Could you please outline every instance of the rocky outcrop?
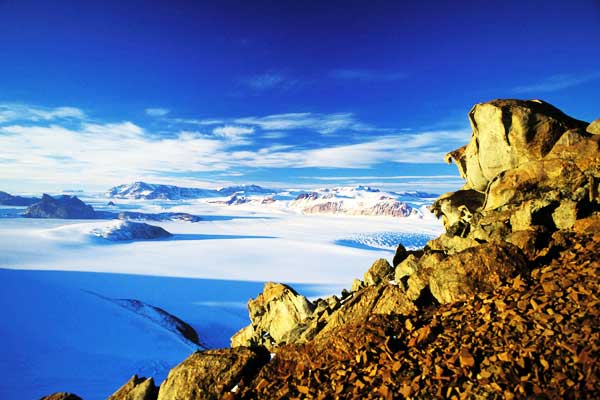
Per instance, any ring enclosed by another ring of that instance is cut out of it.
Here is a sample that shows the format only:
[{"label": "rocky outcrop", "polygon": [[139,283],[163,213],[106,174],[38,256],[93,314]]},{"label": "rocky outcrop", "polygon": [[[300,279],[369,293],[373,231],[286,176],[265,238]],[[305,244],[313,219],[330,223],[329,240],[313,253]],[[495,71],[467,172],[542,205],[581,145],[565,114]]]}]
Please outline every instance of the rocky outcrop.
[{"label": "rocky outcrop", "polygon": [[150,240],[168,238],[173,235],[161,227],[139,222],[133,222],[125,220],[118,221],[112,222],[103,227],[92,229],[91,234],[97,237],[112,241]]},{"label": "rocky outcrop", "polygon": [[588,125],[586,131],[591,134],[600,134],[600,118],[598,118]]},{"label": "rocky outcrop", "polygon": [[156,387],[152,378],[145,378],[134,375],[134,376],[106,400],[156,400],[158,395],[158,387]]},{"label": "rocky outcrop", "polygon": [[87,205],[75,196],[63,195],[55,198],[44,193],[40,201],[28,207],[22,216],[30,218],[47,218],[70,219],[96,219],[96,214],[92,206]]},{"label": "rocky outcrop", "polygon": [[375,261],[371,267],[364,275],[364,285],[371,286],[386,282],[394,278],[394,270],[386,259],[380,259]]},{"label": "rocky outcrop", "polygon": [[[569,117],[548,104],[540,101],[497,100],[475,106],[470,114],[474,132],[470,143],[465,147],[449,154],[448,158],[456,161],[462,176],[467,180],[463,190],[443,195],[434,204],[433,211],[443,219],[447,232],[430,246],[448,254],[484,242],[510,241],[518,245],[523,243],[522,251],[530,253],[527,243],[536,240],[535,236],[560,229],[570,229],[576,220],[594,212],[598,209],[598,185],[600,181],[600,135],[590,135],[588,124]],[[527,236],[520,231],[528,231],[529,241],[518,241],[514,239]]]},{"label": "rocky outcrop", "polygon": [[82,400],[80,397],[72,393],[64,392],[58,392],[41,398],[40,400]]},{"label": "rocky outcrop", "polygon": [[379,398],[384,399],[440,399],[444,398],[489,399],[553,399],[600,398],[600,329],[596,321],[600,313],[600,283],[597,278],[600,271],[597,255],[600,251],[600,235],[579,235],[574,233],[559,239],[568,250],[543,267],[534,269],[529,276],[516,276],[489,293],[480,293],[466,301],[445,304],[435,308],[425,308],[408,316],[388,315],[370,315],[367,320],[346,324],[307,343],[283,346],[251,383],[244,386],[235,398],[242,399],[334,398],[339,399]]},{"label": "rocky outcrop", "polygon": [[217,399],[229,392],[234,391],[241,387],[253,377],[263,365],[269,361],[270,357],[269,353],[260,349],[253,349],[241,347],[231,349],[213,350],[201,352],[195,352],[180,364],[171,370],[167,378],[161,385],[158,396],[158,400],[190,400]]},{"label": "rocky outcrop", "polygon": [[553,106],[540,100],[521,101],[517,100],[495,100],[475,105],[469,114],[473,135],[468,145],[449,154],[447,158],[455,161],[462,177],[467,181],[464,189],[473,189],[481,192],[485,191],[490,181],[503,171],[515,168],[527,162],[539,160],[548,154],[554,145],[564,133],[572,129],[584,133],[588,123],[569,117]]},{"label": "rocky outcrop", "polygon": [[269,282],[265,284],[263,292],[255,299],[248,301],[248,308],[252,324],[233,336],[231,342],[233,347],[255,345],[264,345],[269,347],[282,341],[283,337],[312,314],[315,306],[303,296],[299,295],[289,286]]},{"label": "rocky outcrop", "polygon": [[521,250],[512,244],[506,243],[502,244],[485,244],[465,250],[448,257],[431,270],[428,283],[431,293],[440,304],[449,303],[468,299],[479,293],[486,292],[491,292],[496,288],[518,275],[527,271],[527,264],[526,259]]}]

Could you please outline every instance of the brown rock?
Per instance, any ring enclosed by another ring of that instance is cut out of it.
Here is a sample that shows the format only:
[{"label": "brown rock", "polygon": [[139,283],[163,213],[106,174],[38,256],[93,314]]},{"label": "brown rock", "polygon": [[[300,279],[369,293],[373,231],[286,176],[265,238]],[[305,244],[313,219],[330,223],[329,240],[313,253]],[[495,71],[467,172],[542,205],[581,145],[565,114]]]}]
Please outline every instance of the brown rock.
[{"label": "brown rock", "polygon": [[429,281],[429,277],[433,270],[437,268],[441,263],[445,259],[446,255],[440,252],[425,253],[419,260],[416,273],[411,274],[406,282],[407,287],[406,294],[410,300],[415,301],[421,296],[424,290],[428,287]]},{"label": "brown rock", "polygon": [[538,254],[538,252],[544,248],[549,235],[547,230],[543,227],[539,226],[531,229],[516,231],[510,234],[506,239],[506,241],[516,246],[522,250],[527,259],[534,260]]},{"label": "brown rock", "polygon": [[374,285],[394,279],[394,270],[386,259],[379,259],[374,262],[370,268],[364,275],[364,281],[365,285],[370,286]]},{"label": "brown rock", "polygon": [[270,357],[266,350],[239,347],[227,349],[195,352],[180,364],[171,370],[167,378],[162,384],[159,391],[158,400],[187,400],[216,399],[231,391],[237,385],[241,385],[257,373],[260,368],[269,361]]},{"label": "brown rock", "polygon": [[153,378],[139,378],[135,375],[126,383],[112,395],[107,400],[156,400],[158,395],[158,389],[154,383]]},{"label": "brown rock", "polygon": [[470,223],[473,214],[481,208],[485,199],[485,195],[475,190],[459,190],[455,192],[447,193],[439,197],[432,206],[432,211],[438,218],[441,217],[445,228],[449,229],[459,223],[466,224]]},{"label": "brown rock", "polygon": [[578,208],[578,204],[574,201],[570,200],[563,200],[560,204],[554,211],[552,214],[552,218],[555,225],[558,229],[570,229],[575,224],[577,217]]},{"label": "brown rock", "polygon": [[527,262],[522,252],[512,244],[505,243],[503,244],[484,244],[464,251],[448,257],[430,272],[429,285],[432,295],[441,303],[448,303],[466,299],[480,292],[488,292],[527,269]]},{"label": "brown rock", "polygon": [[418,259],[414,255],[410,254],[405,260],[403,260],[400,264],[396,266],[394,274],[394,279],[396,283],[401,284],[402,280],[407,278],[416,273],[419,267]]},{"label": "brown rock", "polygon": [[600,134],[600,118],[598,118],[588,125],[586,130],[588,133],[595,134]]},{"label": "brown rock", "polygon": [[310,316],[315,306],[304,297],[295,292],[290,286],[269,282],[265,284],[263,292],[255,299],[248,302],[249,315],[252,322],[251,328],[244,328],[231,338],[231,346],[249,346],[255,344],[265,345],[269,347],[281,342],[282,338],[297,325]]},{"label": "brown rock", "polygon": [[576,221],[572,228],[575,232],[586,235],[600,235],[600,214],[596,214]]},{"label": "brown rock", "polygon": [[516,203],[533,198],[542,198],[544,192],[554,189],[559,189],[563,191],[572,193],[578,188],[584,185],[587,179],[573,162],[559,159],[534,161],[522,164],[516,168],[502,172],[490,183],[484,208],[486,210],[492,210],[511,203]]},{"label": "brown rock", "polygon": [[383,284],[375,286],[369,286],[362,290],[354,294],[354,297],[346,302],[336,311],[331,316],[327,321],[327,325],[323,328],[317,336],[321,337],[331,331],[345,324],[366,321],[369,316],[373,314],[393,314],[408,315],[416,311],[417,309],[413,302],[407,297],[405,292],[400,286],[389,284]]},{"label": "brown rock", "polygon": [[437,238],[432,240],[427,243],[427,248],[434,251],[441,251],[449,255],[457,253],[464,250],[468,248],[474,247],[479,245],[480,243],[470,237],[452,236],[446,233],[441,235]]},{"label": "brown rock", "polygon": [[83,399],[73,393],[63,392],[58,392],[44,397],[39,400],[81,400]]},{"label": "brown rock", "polygon": [[551,149],[564,132],[570,129],[586,128],[587,123],[569,117],[553,106],[540,100],[523,101],[519,100],[496,100],[475,105],[469,114],[473,133],[471,141],[463,151],[451,153],[450,157],[454,158],[461,174],[467,181],[466,188],[471,188],[482,192],[485,191],[490,181],[503,171],[515,168],[525,163],[542,159]]}]

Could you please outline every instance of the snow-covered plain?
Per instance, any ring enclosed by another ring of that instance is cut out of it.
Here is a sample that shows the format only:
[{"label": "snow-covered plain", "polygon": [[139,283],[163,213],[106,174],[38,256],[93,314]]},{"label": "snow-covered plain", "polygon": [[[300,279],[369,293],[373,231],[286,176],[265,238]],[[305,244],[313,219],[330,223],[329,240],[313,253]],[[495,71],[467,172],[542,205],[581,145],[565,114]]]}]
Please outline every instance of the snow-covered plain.
[{"label": "snow-covered plain", "polygon": [[260,292],[264,283],[269,280],[290,283],[300,292],[312,298],[339,293],[343,287],[349,287],[353,278],[361,276],[377,257],[392,258],[395,246],[399,241],[408,247],[418,247],[441,231],[440,223],[431,215],[413,215],[403,218],[330,215],[302,215],[283,208],[247,204],[236,206],[217,205],[197,200],[115,200],[116,206],[106,206],[107,198],[83,197],[98,211],[184,212],[204,217],[201,222],[172,221],[148,222],[172,233],[172,237],[158,240],[113,242],[96,235],[114,225],[114,221],[95,220],[89,221],[19,218],[15,208],[0,206],[0,278],[3,283],[0,305],[5,314],[0,329],[0,339],[9,348],[0,357],[0,372],[4,378],[0,386],[0,399],[37,398],[54,391],[73,391],[88,399],[103,399],[135,373],[156,378],[159,384],[170,369],[194,350],[194,346],[154,322],[103,298],[136,299],[163,309],[187,322],[197,331],[201,342],[210,347],[227,346],[231,335],[249,322],[246,309],[246,301]]}]

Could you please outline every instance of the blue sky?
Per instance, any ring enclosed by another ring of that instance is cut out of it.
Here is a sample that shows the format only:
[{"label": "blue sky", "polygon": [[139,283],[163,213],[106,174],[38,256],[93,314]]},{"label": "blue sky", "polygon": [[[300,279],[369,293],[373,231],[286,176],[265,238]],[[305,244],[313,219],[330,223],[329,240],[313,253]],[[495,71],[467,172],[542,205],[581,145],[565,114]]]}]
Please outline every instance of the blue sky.
[{"label": "blue sky", "polygon": [[363,183],[393,189],[447,191],[461,185],[454,166],[443,165],[442,154],[468,142],[470,131],[466,115],[473,104],[501,97],[545,99],[576,118],[590,121],[600,116],[600,2],[582,0],[565,4],[561,1],[413,2],[385,1],[304,2],[270,1],[104,1],[100,2],[0,0],[0,189],[21,192],[68,189],[101,190],[120,183],[138,180],[196,186],[216,186],[232,183],[256,183],[273,186],[318,186]]}]

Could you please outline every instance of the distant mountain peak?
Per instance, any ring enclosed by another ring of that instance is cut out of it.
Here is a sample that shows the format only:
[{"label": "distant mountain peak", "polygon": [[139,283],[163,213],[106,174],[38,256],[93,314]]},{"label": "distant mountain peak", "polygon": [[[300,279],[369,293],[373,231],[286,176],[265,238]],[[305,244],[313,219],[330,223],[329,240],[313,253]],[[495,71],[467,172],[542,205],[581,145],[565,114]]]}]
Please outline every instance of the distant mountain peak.
[{"label": "distant mountain peak", "polygon": [[276,191],[264,188],[255,184],[239,185],[226,187],[222,187],[217,189],[199,188],[181,187],[172,185],[154,184],[141,181],[137,181],[130,184],[125,184],[113,187],[106,192],[106,196],[112,198],[146,199],[151,200],[155,199],[170,200],[193,199],[228,196],[239,192],[245,194],[270,194]]}]

